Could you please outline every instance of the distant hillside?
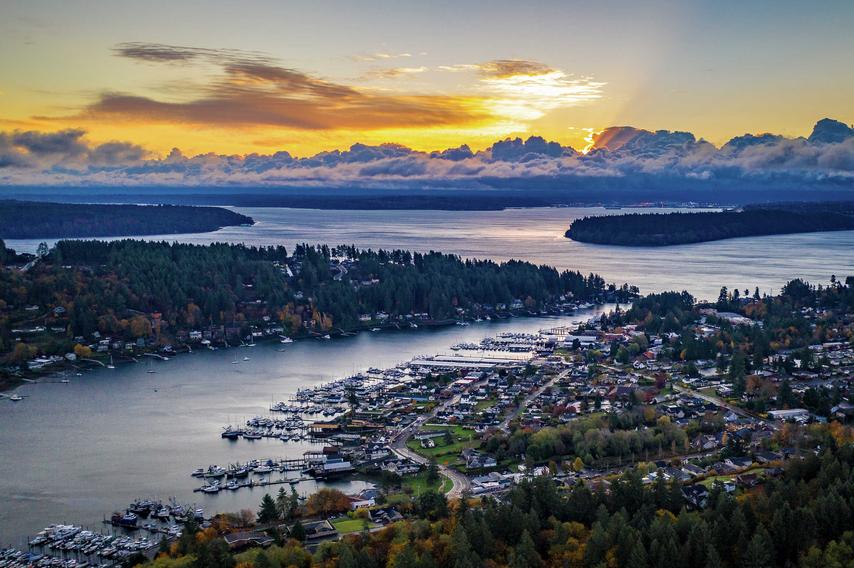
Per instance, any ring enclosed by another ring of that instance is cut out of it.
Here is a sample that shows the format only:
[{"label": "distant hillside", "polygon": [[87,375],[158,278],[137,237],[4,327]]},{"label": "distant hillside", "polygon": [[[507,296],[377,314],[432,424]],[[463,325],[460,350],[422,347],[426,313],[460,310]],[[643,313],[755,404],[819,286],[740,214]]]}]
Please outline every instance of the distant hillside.
[{"label": "distant hillside", "polygon": [[711,241],[739,237],[841,230],[854,230],[854,202],[835,202],[831,203],[750,205],[739,211],[658,214],[653,213],[587,217],[574,221],[564,236],[580,242],[626,246],[664,246]]},{"label": "distant hillside", "polygon": [[37,238],[68,238],[147,235],[210,232],[226,226],[253,224],[253,219],[223,208],[161,205],[74,204],[19,201],[0,201],[0,238],[14,239]]}]

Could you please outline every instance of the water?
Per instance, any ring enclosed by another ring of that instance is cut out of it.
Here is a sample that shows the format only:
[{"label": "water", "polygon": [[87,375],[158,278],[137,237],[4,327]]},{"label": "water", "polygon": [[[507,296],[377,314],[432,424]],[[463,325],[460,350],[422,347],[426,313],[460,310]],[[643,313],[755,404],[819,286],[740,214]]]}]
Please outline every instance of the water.
[{"label": "water", "polygon": [[[278,353],[276,343],[239,350],[252,359],[232,366],[233,352],[201,352],[154,364],[157,374],[146,374],[147,365],[132,365],[89,373],[66,384],[23,385],[18,391],[28,397],[22,402],[0,401],[0,531],[0,544],[21,544],[22,539],[50,522],[98,523],[104,515],[138,497],[176,498],[203,505],[208,512],[256,508],[264,489],[242,490],[207,497],[191,491],[201,483],[188,475],[194,468],[260,458],[301,454],[308,447],[271,440],[227,442],[217,436],[221,426],[266,412],[272,397],[283,399],[300,388],[341,377],[371,366],[386,367],[420,354],[434,354],[457,342],[473,341],[504,330],[527,331],[570,322],[580,318],[558,318],[484,323],[471,326],[366,334],[329,341],[296,342]],[[253,227],[229,227],[213,233],[146,238],[199,243],[226,241],[260,245],[283,244],[290,250],[299,242],[357,245],[366,248],[400,248],[418,251],[440,250],[465,256],[501,260],[517,258],[587,273],[597,272],[610,281],[637,284],[643,292],[686,289],[699,298],[715,298],[721,285],[774,293],[788,280],[798,276],[818,283],[854,274],[854,231],[746,238],[654,249],[580,244],[562,237],[572,219],[584,215],[628,212],[586,208],[555,208],[476,212],[420,211],[334,211],[240,208],[258,222]],[[39,242],[13,240],[6,243],[17,250],[34,252]],[[343,490],[358,490],[360,482],[343,482]],[[312,482],[299,485],[301,493],[312,492]]]},{"label": "water", "polygon": [[[65,522],[99,527],[104,516],[138,498],[178,498],[179,502],[203,505],[207,513],[256,509],[264,492],[276,492],[280,486],[224,492],[212,496],[192,492],[202,481],[189,476],[193,469],[215,463],[222,465],[257,458],[298,457],[311,446],[303,443],[286,443],[273,439],[226,441],[218,435],[224,425],[267,413],[271,400],[285,400],[299,388],[320,384],[371,367],[389,367],[418,355],[446,352],[454,343],[476,341],[503,331],[529,331],[586,320],[605,308],[598,308],[570,317],[520,318],[458,326],[360,334],[330,341],[304,340],[283,347],[278,343],[259,343],[255,347],[213,351],[203,350],[164,361],[119,365],[114,370],[100,369],[72,379],[70,383],[50,382],[23,385],[17,392],[27,397],[21,402],[0,401],[0,496],[0,545],[25,545],[25,538],[50,523]],[[353,493],[365,486],[364,481],[341,481],[332,485]],[[301,494],[313,493],[315,482],[303,482],[296,487]],[[236,354],[240,363],[231,364]]]},{"label": "water", "polygon": [[[504,260],[515,258],[588,273],[599,273],[609,281],[638,285],[642,291],[687,290],[700,299],[716,299],[721,286],[775,293],[791,278],[800,277],[816,282],[827,282],[831,275],[854,275],[854,231],[754,237],[660,248],[619,247],[579,243],[565,238],[563,234],[573,219],[589,215],[614,214],[649,210],[624,209],[616,211],[599,208],[545,208],[471,212],[445,211],[342,211],[260,208],[237,208],[239,212],[252,216],[257,221],[253,227],[230,227],[211,233],[146,238],[198,243],[226,241],[260,245],[283,244],[291,251],[296,243],[354,244],[364,248],[400,248],[423,252],[438,250],[468,257]],[[39,243],[35,240],[12,240],[7,243],[15,249],[33,252]],[[656,209],[660,213],[674,210]]]}]

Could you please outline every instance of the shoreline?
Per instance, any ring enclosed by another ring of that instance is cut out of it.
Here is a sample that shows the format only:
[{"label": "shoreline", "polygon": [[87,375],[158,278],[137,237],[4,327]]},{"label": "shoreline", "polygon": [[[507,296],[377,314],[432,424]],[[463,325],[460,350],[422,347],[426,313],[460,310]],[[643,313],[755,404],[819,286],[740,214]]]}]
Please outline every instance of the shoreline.
[{"label": "shoreline", "polygon": [[[489,316],[489,319],[477,318],[467,318],[418,321],[415,327],[406,322],[400,323],[365,325],[352,330],[334,329],[325,334],[315,332],[293,336],[286,336],[294,343],[311,339],[318,340],[330,340],[334,338],[351,337],[360,334],[387,331],[406,331],[421,328],[438,328],[456,325],[467,325],[483,321],[505,320],[515,318],[545,318],[551,316],[565,316],[572,315],[578,311],[613,303],[607,299],[594,302],[587,308],[577,307],[567,311],[561,310],[556,313],[534,313],[524,310],[510,311],[505,314]],[[21,377],[9,384],[0,383],[0,394],[5,398],[27,384],[36,384],[58,382],[68,378],[63,375],[70,372],[78,373],[95,370],[100,366],[104,369],[112,353],[108,352],[106,356],[92,357],[85,368],[63,359],[61,369],[51,365],[48,372],[35,374],[31,377]],[[166,358],[167,360],[182,354],[192,353],[194,350],[191,344],[186,343],[166,353],[156,349],[147,349],[131,356],[124,356],[113,361],[115,365],[133,364],[140,363],[139,357]],[[232,345],[225,340],[224,344],[208,347],[198,344],[198,350],[240,349],[248,344]],[[262,343],[281,342],[281,338],[276,338],[268,335],[257,338]]]}]

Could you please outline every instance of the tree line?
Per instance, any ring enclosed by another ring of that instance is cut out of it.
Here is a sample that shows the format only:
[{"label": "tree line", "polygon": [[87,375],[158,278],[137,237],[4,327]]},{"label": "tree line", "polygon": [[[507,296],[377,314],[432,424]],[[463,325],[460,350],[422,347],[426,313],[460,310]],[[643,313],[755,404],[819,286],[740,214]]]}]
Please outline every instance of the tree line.
[{"label": "tree line", "polygon": [[739,237],[854,229],[854,202],[828,204],[758,206],[747,207],[739,211],[654,213],[590,216],[574,220],[564,236],[580,242],[626,246],[663,246],[711,241]]},{"label": "tree line", "polygon": [[1,200],[0,205],[0,237],[12,239],[97,237],[210,232],[226,226],[253,224],[253,218],[223,208],[168,205],[80,204],[36,202]]},{"label": "tree line", "polygon": [[[705,508],[697,509],[686,502],[681,485],[659,476],[656,482],[645,486],[638,471],[632,469],[613,481],[607,491],[601,483],[594,488],[583,484],[562,492],[551,478],[538,478],[522,482],[500,499],[484,498],[478,504],[465,498],[450,504],[438,493],[425,493],[418,498],[410,518],[373,533],[364,532],[321,544],[312,555],[302,546],[300,530],[288,537],[276,533],[278,542],[267,550],[255,549],[231,556],[212,538],[182,537],[181,549],[164,554],[150,564],[158,568],[185,566],[266,568],[338,566],[344,568],[429,568],[443,566],[466,568],[486,566],[521,568],[569,567],[662,568],[746,568],[851,566],[854,556],[854,452],[849,441],[827,436],[820,454],[807,453],[786,463],[782,477],[769,477],[761,486],[735,497],[714,484],[710,490]],[[211,545],[216,553],[199,548]]]}]

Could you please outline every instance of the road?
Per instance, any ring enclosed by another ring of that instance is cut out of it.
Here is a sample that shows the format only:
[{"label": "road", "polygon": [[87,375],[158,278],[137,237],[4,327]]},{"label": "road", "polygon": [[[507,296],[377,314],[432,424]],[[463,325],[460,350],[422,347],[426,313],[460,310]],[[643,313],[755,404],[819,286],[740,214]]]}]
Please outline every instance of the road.
[{"label": "road", "polygon": [[780,426],[773,421],[766,421],[752,413],[742,408],[731,404],[723,399],[713,395],[709,395],[681,385],[673,382],[673,388],[678,392],[690,395],[731,411],[737,415],[745,418],[749,418],[759,420],[771,428],[775,430]]},{"label": "road", "polygon": [[[459,402],[460,394],[455,396],[436,407],[432,412],[417,419],[406,428],[395,434],[390,443],[390,447],[394,453],[403,458],[409,459],[422,465],[429,465],[429,460],[413,451],[406,446],[408,439],[424,424],[437,415],[439,411]],[[449,498],[459,498],[462,493],[471,489],[471,481],[466,475],[452,468],[437,463],[440,474],[449,478],[452,482],[452,486],[445,496]]]},{"label": "road", "polygon": [[536,389],[523,400],[513,412],[512,412],[500,423],[499,428],[509,433],[509,425],[514,419],[520,415],[530,402],[542,394],[546,389],[551,387],[570,373],[571,368],[563,371],[537,389]]}]

